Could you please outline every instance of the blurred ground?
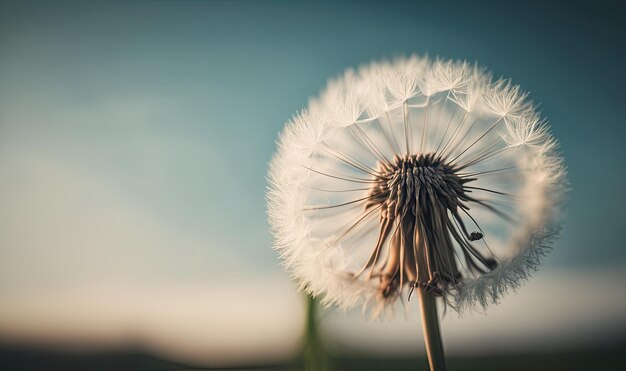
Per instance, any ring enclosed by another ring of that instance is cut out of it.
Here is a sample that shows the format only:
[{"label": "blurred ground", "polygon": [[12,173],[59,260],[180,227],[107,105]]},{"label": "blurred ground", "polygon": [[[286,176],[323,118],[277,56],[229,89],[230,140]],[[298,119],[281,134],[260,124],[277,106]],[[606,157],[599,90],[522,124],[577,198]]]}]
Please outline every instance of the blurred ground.
[{"label": "blurred ground", "polygon": [[[300,360],[296,359],[273,364],[223,368],[205,368],[198,366],[180,364],[134,351],[109,353],[94,353],[78,355],[69,353],[46,351],[34,348],[5,346],[0,346],[0,369],[20,371],[51,370],[66,371],[87,370],[152,370],[156,371],[187,370],[302,370]],[[503,355],[495,357],[448,357],[449,371],[533,370],[538,371],[617,370],[626,363],[626,340],[617,344],[599,349],[583,349],[568,352]],[[332,358],[332,369],[326,371],[363,371],[428,370],[427,360],[423,358],[370,358],[365,354],[348,356],[336,356]]]}]

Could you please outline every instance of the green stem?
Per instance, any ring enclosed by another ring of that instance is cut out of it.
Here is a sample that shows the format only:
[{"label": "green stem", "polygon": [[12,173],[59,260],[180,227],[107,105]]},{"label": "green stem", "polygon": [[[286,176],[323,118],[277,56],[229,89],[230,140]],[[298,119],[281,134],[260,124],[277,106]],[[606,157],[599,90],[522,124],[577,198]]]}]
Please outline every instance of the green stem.
[{"label": "green stem", "polygon": [[329,357],[323,344],[322,343],[317,324],[316,314],[317,310],[317,301],[307,294],[306,322],[305,325],[305,339],[303,354],[304,370],[309,371],[325,371],[330,370],[330,362]]},{"label": "green stem", "polygon": [[446,371],[446,366],[444,352],[437,310],[436,296],[432,292],[427,292],[424,287],[417,288],[420,306],[423,330],[426,349],[431,371]]}]

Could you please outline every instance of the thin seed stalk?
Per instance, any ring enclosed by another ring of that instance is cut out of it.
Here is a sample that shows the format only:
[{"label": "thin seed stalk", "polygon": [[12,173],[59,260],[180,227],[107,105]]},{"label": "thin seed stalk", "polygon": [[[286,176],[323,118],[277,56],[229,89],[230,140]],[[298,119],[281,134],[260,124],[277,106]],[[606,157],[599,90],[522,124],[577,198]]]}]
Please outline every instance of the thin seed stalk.
[{"label": "thin seed stalk", "polygon": [[446,371],[446,366],[443,345],[440,329],[437,310],[436,295],[431,291],[427,291],[425,287],[421,286],[417,288],[421,314],[424,339],[429,363],[431,371]]}]

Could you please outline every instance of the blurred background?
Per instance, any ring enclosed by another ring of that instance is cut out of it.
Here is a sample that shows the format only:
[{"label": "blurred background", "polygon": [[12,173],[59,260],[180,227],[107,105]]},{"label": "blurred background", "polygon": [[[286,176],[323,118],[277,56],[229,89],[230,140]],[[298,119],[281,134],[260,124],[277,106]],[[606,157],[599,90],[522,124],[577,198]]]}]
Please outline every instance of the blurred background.
[{"label": "blurred background", "polygon": [[[327,79],[372,60],[416,53],[478,62],[498,76],[506,76],[532,93],[561,143],[572,186],[565,231],[540,271],[523,288],[483,314],[446,314],[441,325],[451,369],[600,369],[625,360],[626,328],[626,191],[626,157],[624,107],[626,14],[618,2],[548,2],[460,1],[439,2],[273,1],[0,2],[0,369],[184,369],[190,367],[299,369],[306,301],[279,266],[266,219],[264,196],[267,166],[284,123],[324,87]],[[318,311],[319,334],[336,370],[427,369],[418,314],[372,323],[358,311],[343,313],[331,309]]]}]

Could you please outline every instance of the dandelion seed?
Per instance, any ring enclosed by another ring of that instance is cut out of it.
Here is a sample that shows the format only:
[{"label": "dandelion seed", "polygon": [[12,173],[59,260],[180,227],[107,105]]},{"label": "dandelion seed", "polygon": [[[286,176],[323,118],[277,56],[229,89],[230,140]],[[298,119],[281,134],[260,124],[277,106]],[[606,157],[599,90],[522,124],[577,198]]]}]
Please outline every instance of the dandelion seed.
[{"label": "dandelion seed", "polygon": [[306,291],[328,305],[370,308],[373,316],[391,312],[397,302],[408,300],[414,289],[418,292],[422,309],[435,317],[424,321],[425,328],[436,324],[435,297],[457,311],[497,303],[508,290],[515,289],[536,269],[542,256],[547,253],[560,228],[560,210],[566,183],[566,170],[545,121],[535,111],[520,88],[505,80],[494,81],[484,70],[464,62],[434,60],[415,56],[390,62],[374,63],[332,81],[325,92],[287,125],[280,137],[278,151],[270,165],[268,199],[270,220],[275,237],[275,247],[280,253],[284,264]]}]

